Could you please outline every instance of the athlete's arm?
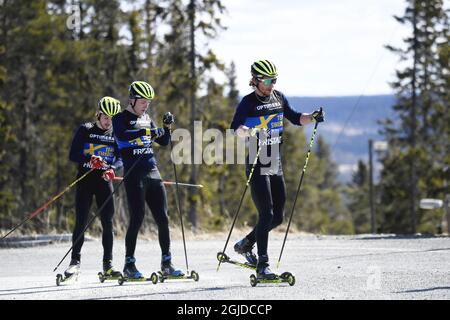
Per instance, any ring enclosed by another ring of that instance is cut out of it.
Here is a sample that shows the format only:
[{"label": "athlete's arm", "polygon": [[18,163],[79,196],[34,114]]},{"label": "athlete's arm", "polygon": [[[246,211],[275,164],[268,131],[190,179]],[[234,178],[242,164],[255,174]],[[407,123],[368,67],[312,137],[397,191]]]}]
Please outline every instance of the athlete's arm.
[{"label": "athlete's arm", "polygon": [[282,96],[284,108],[284,115],[292,124],[301,126],[309,123],[310,116],[308,114],[295,111],[295,110],[291,107],[289,102],[283,94]]},{"label": "athlete's arm", "polygon": [[113,163],[110,167],[114,170],[118,170],[122,168],[123,167],[123,163],[122,159],[120,155],[119,148],[117,144],[117,142],[115,142],[114,145],[114,154],[115,158]]},{"label": "athlete's arm", "polygon": [[234,130],[236,134],[240,137],[246,137],[250,135],[249,132],[249,127],[245,126],[244,124],[247,117],[248,113],[244,99],[239,103],[239,104],[236,110],[231,123],[230,128]]},{"label": "athlete's arm", "polygon": [[124,123],[122,114],[118,114],[112,119],[114,134],[117,138],[118,139],[122,141],[127,141],[136,139],[147,134],[145,129],[139,129],[127,130]]},{"label": "athlete's arm", "polygon": [[[170,135],[169,128],[168,129],[165,125],[163,128],[164,130],[164,134],[154,140],[156,142],[162,146],[167,146],[169,143],[170,139]],[[153,120],[151,122],[151,129],[156,129],[157,127]]]},{"label": "athlete's arm", "polygon": [[87,130],[85,126],[83,125],[78,128],[73,137],[69,154],[69,159],[74,162],[77,163],[81,163],[88,162],[90,159],[90,155],[87,156],[83,154],[83,152],[84,142]]}]

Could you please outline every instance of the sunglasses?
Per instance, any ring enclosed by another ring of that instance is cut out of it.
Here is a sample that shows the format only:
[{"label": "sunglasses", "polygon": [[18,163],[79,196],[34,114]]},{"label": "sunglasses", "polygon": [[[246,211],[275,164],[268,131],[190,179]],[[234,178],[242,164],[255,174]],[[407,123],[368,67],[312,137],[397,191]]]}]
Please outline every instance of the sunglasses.
[{"label": "sunglasses", "polygon": [[271,84],[275,84],[277,80],[277,78],[271,78],[273,79],[268,79],[258,80],[261,82],[266,86],[270,86]]}]

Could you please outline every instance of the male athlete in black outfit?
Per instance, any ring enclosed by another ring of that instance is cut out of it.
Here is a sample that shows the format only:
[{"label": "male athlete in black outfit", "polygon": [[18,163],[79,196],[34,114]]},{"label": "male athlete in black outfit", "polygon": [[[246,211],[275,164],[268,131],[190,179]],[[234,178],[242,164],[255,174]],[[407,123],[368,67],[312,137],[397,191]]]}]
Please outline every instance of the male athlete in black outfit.
[{"label": "male athlete in black outfit", "polygon": [[[83,231],[86,225],[93,198],[95,196],[98,209],[110,197],[100,213],[102,228],[102,244],[104,249],[103,262],[103,270],[105,275],[117,276],[121,273],[113,269],[112,262],[114,203],[111,196],[113,189],[111,180],[114,176],[114,170],[122,168],[122,161],[118,152],[118,148],[113,136],[112,123],[111,118],[119,112],[121,108],[118,100],[106,96],[99,101],[95,122],[89,122],[80,126],[73,137],[69,156],[70,160],[78,164],[78,178],[91,169],[95,169],[76,185],[76,221],[72,239],[74,244],[69,267],[65,272],[66,278],[80,271],[81,251],[84,240]],[[75,240],[81,235],[80,239],[76,244]]]},{"label": "male athlete in black outfit", "polygon": [[154,89],[145,81],[134,81],[129,88],[129,104],[125,110],[113,118],[114,133],[124,164],[125,185],[130,215],[130,222],[126,236],[126,253],[124,270],[124,277],[138,279],[143,277],[136,267],[135,250],[138,233],[143,221],[145,213],[145,201],[149,207],[156,222],[158,229],[159,243],[162,251],[161,270],[164,275],[181,276],[185,274],[180,270],[173,268],[170,247],[169,220],[168,221],[166,191],[161,178],[152,148],[153,140],[163,146],[169,145],[170,133],[168,126],[175,121],[171,112],[166,113],[163,118],[164,128],[158,128],[154,122],[146,112],[150,102],[154,97]]},{"label": "male athlete in black outfit", "polygon": [[[283,123],[284,116],[295,125],[304,125],[315,121],[320,122],[324,121],[324,114],[319,111],[315,111],[311,114],[297,112],[291,108],[287,99],[281,92],[273,89],[278,75],[275,65],[267,60],[260,60],[253,63],[251,67],[252,78],[250,84],[255,90],[243,98],[237,108],[230,127],[235,130],[236,134],[241,137],[256,137],[258,146],[265,149],[259,153],[266,156],[267,163],[259,158],[250,181],[251,195],[259,214],[259,218],[256,226],[245,238],[236,243],[234,247],[235,251],[244,256],[250,264],[256,265],[258,278],[273,279],[277,277],[269,268],[267,249],[269,231],[282,223],[284,214],[284,206],[286,197],[285,184],[281,164],[280,147],[282,143]],[[247,177],[249,174],[256,155],[249,153],[247,160]],[[257,243],[258,259],[252,251],[255,243]]]}]

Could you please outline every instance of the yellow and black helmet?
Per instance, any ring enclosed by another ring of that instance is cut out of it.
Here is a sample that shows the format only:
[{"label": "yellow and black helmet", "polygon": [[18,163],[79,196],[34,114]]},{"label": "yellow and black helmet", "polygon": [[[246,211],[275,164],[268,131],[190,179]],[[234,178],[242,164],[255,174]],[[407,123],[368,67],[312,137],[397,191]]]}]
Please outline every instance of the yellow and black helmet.
[{"label": "yellow and black helmet", "polygon": [[142,81],[136,81],[132,82],[129,88],[129,97],[132,99],[143,99],[152,100],[154,97],[154,91],[152,87],[149,83]]},{"label": "yellow and black helmet", "polygon": [[98,105],[98,112],[101,113],[105,114],[107,116],[112,117],[121,111],[120,101],[114,98],[107,96],[104,97],[99,100]]},{"label": "yellow and black helmet", "polygon": [[253,63],[251,67],[251,72],[252,76],[258,79],[265,78],[275,78],[278,76],[276,67],[273,63],[268,60],[258,60]]}]

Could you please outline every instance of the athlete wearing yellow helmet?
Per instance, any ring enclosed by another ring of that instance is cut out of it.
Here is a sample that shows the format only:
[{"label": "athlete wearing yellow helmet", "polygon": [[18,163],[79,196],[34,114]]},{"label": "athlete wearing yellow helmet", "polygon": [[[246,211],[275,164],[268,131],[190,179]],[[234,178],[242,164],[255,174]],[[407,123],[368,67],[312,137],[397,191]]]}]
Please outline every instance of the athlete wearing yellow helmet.
[{"label": "athlete wearing yellow helmet", "polygon": [[[96,169],[76,185],[75,206],[76,220],[72,238],[73,242],[83,233],[88,217],[93,198],[95,196],[97,207],[101,207],[108,198],[110,199],[100,213],[102,228],[102,243],[104,251],[103,260],[103,269],[105,277],[113,276],[117,277],[121,274],[113,268],[112,263],[114,202],[111,196],[113,191],[112,180],[114,176],[114,170],[122,167],[122,161],[119,155],[118,147],[114,139],[111,118],[120,112],[121,108],[120,103],[117,99],[106,96],[98,101],[96,115],[96,121],[85,123],[79,127],[73,138],[69,156],[70,160],[78,164],[78,178],[91,169]],[[85,236],[81,236],[81,240],[74,244],[69,267],[65,272],[66,279],[80,272],[81,250]]]},{"label": "athlete wearing yellow helmet", "polygon": [[[258,157],[250,182],[251,195],[257,209],[259,218],[256,226],[246,237],[235,244],[234,248],[237,253],[244,255],[248,263],[256,266],[258,278],[271,280],[277,277],[269,268],[267,249],[269,231],[282,223],[284,214],[284,206],[286,198],[285,185],[281,163],[280,147],[282,143],[283,124],[284,116],[295,125],[304,125],[315,121],[320,122],[324,121],[322,111],[316,111],[311,114],[301,113],[293,109],[286,98],[281,92],[274,89],[278,74],[275,64],[268,60],[256,60],[251,66],[251,76],[250,85],[255,91],[243,97],[235,112],[231,126],[240,137],[252,137],[257,140],[257,145],[264,149],[261,154],[267,155],[265,163]],[[256,155],[247,155],[247,177],[250,172]],[[252,252],[255,242],[257,245],[258,257]]]},{"label": "athlete wearing yellow helmet", "polygon": [[129,87],[129,102],[126,109],[113,118],[114,133],[124,162],[125,173],[127,177],[124,182],[129,206],[130,222],[126,236],[126,247],[124,273],[125,278],[139,279],[143,277],[136,267],[135,251],[138,233],[144,218],[146,202],[150,209],[158,227],[159,239],[162,254],[161,269],[164,275],[183,276],[183,272],[174,268],[171,261],[169,224],[167,209],[167,200],[166,191],[159,172],[152,146],[154,141],[163,146],[169,145],[170,133],[169,127],[174,121],[174,116],[169,112],[163,116],[163,127],[158,127],[153,119],[146,113],[155,95],[153,88],[149,83],[142,81],[134,81]]},{"label": "athlete wearing yellow helmet", "polygon": [[114,98],[108,96],[102,97],[98,103],[98,113],[102,113],[107,116],[112,118],[115,115],[121,111],[121,108],[120,101]]}]

